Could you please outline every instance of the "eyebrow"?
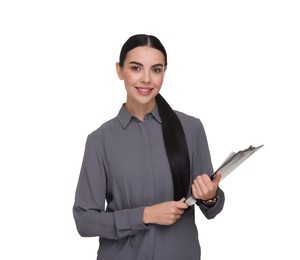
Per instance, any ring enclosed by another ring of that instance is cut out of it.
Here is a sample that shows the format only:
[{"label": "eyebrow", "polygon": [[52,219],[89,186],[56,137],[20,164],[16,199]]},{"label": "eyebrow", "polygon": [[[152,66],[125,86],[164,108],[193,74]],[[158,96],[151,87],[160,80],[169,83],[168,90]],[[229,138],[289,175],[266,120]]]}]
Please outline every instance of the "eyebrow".
[{"label": "eyebrow", "polygon": [[[135,61],[131,61],[131,62],[128,63],[131,64],[135,64],[143,67],[143,64]],[[159,66],[163,67],[164,65],[160,63],[156,64],[155,64],[150,67],[155,67]]]}]

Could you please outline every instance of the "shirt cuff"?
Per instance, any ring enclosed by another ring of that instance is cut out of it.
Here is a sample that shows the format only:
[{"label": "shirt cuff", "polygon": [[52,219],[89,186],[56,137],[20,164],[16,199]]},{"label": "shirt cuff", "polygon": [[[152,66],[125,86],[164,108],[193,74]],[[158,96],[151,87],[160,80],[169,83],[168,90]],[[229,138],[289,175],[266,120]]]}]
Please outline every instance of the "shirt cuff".
[{"label": "shirt cuff", "polygon": [[148,229],[147,224],[146,226],[143,222],[144,207],[138,207],[140,208],[128,209],[114,212],[116,226],[119,232],[128,232],[130,236],[131,235],[134,235],[143,230]]}]

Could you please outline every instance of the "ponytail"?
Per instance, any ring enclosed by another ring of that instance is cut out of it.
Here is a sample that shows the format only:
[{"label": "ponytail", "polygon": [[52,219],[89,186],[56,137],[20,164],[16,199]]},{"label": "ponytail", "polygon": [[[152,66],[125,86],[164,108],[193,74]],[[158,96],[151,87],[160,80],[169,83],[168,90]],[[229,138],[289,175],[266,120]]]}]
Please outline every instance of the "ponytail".
[{"label": "ponytail", "polygon": [[172,175],[173,180],[174,194],[174,200],[179,200],[187,195],[190,183],[190,164],[189,157],[188,148],[183,128],[181,123],[178,117],[174,111],[159,93],[156,97],[156,101],[161,119],[162,123],[162,130],[165,147]]}]

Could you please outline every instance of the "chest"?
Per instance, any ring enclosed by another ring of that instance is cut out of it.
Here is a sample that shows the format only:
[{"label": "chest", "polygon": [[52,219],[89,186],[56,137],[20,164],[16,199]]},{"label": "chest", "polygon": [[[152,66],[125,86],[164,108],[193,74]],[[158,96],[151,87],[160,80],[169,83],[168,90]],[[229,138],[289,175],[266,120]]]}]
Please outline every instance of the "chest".
[{"label": "chest", "polygon": [[147,194],[152,194],[151,197],[169,197],[173,195],[172,177],[166,153],[160,124],[152,124],[136,123],[127,128],[115,133],[111,132],[110,134],[112,137],[105,142],[104,153],[106,156],[105,167],[108,185],[108,191],[113,194],[120,191],[126,191],[126,196],[132,197],[143,196],[147,197]]}]

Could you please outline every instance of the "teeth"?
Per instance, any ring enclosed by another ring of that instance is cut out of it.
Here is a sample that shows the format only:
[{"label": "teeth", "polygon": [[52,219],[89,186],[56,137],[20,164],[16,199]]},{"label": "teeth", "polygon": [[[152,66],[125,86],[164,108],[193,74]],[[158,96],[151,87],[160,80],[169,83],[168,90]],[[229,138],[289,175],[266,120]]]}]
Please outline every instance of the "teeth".
[{"label": "teeth", "polygon": [[152,90],[147,88],[147,89],[142,88],[138,88],[139,91],[144,92],[150,92]]}]

